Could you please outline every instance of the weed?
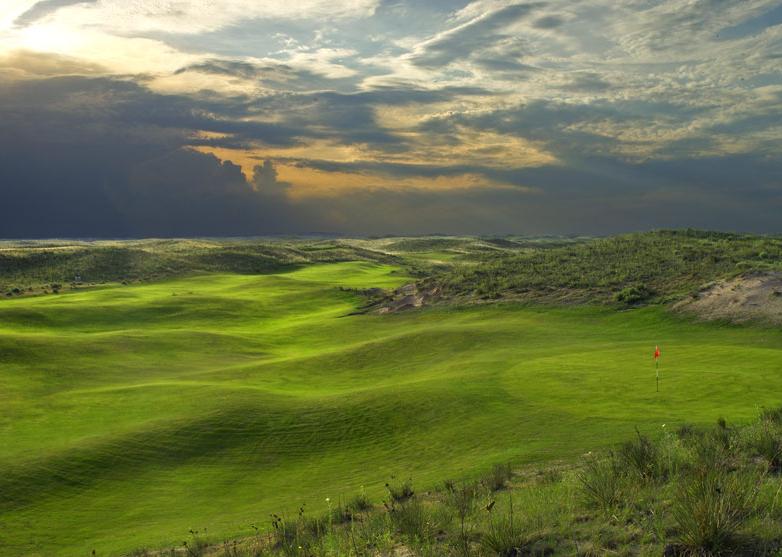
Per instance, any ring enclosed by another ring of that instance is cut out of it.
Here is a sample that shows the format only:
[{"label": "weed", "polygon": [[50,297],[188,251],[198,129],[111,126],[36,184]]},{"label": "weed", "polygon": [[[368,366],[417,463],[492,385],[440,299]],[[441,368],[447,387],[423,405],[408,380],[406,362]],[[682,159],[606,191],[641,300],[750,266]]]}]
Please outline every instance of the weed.
[{"label": "weed", "polygon": [[451,482],[446,484],[446,502],[455,510],[459,526],[459,530],[457,544],[458,548],[465,557],[469,557],[470,553],[470,540],[471,530],[468,523],[468,518],[475,512],[477,505],[477,501],[478,489],[476,485],[471,483],[463,483],[458,486]]}]

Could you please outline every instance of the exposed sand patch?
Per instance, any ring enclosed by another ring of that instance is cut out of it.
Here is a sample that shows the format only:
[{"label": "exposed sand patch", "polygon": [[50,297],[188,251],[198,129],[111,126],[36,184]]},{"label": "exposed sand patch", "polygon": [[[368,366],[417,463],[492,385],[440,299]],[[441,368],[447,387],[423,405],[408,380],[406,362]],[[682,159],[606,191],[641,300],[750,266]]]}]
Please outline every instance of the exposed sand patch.
[{"label": "exposed sand patch", "polygon": [[437,288],[426,290],[419,290],[416,284],[411,283],[398,288],[393,293],[389,300],[385,301],[378,310],[378,313],[392,313],[403,310],[419,308],[439,298],[441,289]]},{"label": "exposed sand patch", "polygon": [[766,273],[753,273],[732,279],[717,282],[702,290],[696,295],[676,304],[673,308],[693,313],[707,320],[725,320],[735,322],[741,322],[751,320],[760,320],[775,323],[782,323],[782,272],[768,272]]}]

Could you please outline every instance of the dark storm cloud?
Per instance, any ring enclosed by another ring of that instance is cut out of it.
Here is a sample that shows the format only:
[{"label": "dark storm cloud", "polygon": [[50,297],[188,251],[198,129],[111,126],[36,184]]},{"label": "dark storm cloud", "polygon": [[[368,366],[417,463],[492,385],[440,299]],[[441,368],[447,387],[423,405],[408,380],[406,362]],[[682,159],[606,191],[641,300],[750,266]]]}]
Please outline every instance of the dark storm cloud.
[{"label": "dark storm cloud", "polygon": [[15,26],[23,27],[28,26],[42,18],[62,8],[80,4],[94,4],[98,0],[43,0],[36,3],[29,9],[19,16],[14,22]]},{"label": "dark storm cloud", "polygon": [[[0,139],[0,183],[3,199],[0,209],[0,237],[89,236],[168,236],[175,235],[268,233],[286,229],[286,206],[278,192],[261,187],[252,189],[237,166],[185,148],[192,129],[180,128],[185,123],[202,123],[200,118],[178,115],[176,105],[165,107],[165,101],[149,93],[143,94],[134,85],[109,81],[52,79],[35,82],[26,100],[15,96],[12,107],[8,102],[9,88],[0,91],[5,132]],[[115,94],[109,107],[92,105],[79,110],[68,105],[69,97],[77,92],[89,98],[96,90]],[[36,105],[52,100],[49,106],[64,105],[67,109],[32,110]],[[142,119],[142,104],[151,114]],[[12,91],[25,90],[25,84],[18,84]]]},{"label": "dark storm cloud", "polygon": [[[85,236],[123,236],[269,233],[287,229],[287,207],[278,190],[263,187],[270,182],[262,180],[254,190],[247,182],[238,166],[186,148],[194,131],[210,129],[256,139],[270,133],[275,143],[281,130],[234,122],[222,122],[201,113],[204,107],[180,97],[155,94],[131,82],[102,78],[68,77],[14,83],[0,88],[0,114],[5,132],[0,136],[0,187],[4,201],[0,205],[0,237]],[[241,107],[228,102],[226,110],[241,113]]]},{"label": "dark storm cloud", "polygon": [[93,129],[111,128],[111,133],[173,134],[178,137],[197,130],[234,135],[238,139],[261,142],[272,145],[292,145],[303,130],[281,124],[249,121],[241,119],[249,115],[249,100],[244,97],[211,96],[204,94],[195,97],[157,94],[132,81],[100,77],[65,76],[39,80],[11,82],[0,89],[6,121],[21,124],[24,119],[38,123],[44,116],[55,130],[61,125],[66,136],[71,126]]}]

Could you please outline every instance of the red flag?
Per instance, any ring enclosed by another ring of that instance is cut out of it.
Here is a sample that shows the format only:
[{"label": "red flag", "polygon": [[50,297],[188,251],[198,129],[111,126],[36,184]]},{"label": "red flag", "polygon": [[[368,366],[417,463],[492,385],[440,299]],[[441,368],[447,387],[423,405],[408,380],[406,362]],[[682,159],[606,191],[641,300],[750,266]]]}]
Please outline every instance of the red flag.
[{"label": "red flag", "polygon": [[654,355],[654,360],[656,360],[661,357],[661,352],[658,345],[657,347],[656,345]]}]

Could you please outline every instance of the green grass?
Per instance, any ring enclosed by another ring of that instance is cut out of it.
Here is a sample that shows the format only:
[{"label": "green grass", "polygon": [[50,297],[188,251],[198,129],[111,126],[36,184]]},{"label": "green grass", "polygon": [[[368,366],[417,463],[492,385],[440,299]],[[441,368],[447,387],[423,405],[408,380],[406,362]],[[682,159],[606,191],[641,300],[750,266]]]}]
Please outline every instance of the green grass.
[{"label": "green grass", "polygon": [[[311,512],[326,509],[325,497],[346,499],[362,491],[379,501],[391,476],[412,479],[422,489],[444,479],[487,472],[494,464],[568,458],[633,436],[636,425],[641,432],[659,431],[662,424],[710,423],[723,414],[737,420],[755,418],[759,406],[778,404],[782,381],[782,333],[772,329],[696,324],[652,307],[623,312],[594,307],[550,308],[503,304],[380,315],[348,315],[364,302],[358,295],[341,288],[394,287],[408,280],[398,268],[366,261],[307,266],[293,271],[262,275],[211,274],[142,285],[112,286],[45,296],[6,299],[0,305],[0,554],[7,555],[117,555],[139,547],[180,546],[192,527],[216,538],[251,534],[253,524],[266,528],[271,511],[294,514],[303,502]],[[651,356],[655,343],[663,349],[661,393],[656,394]]]}]

